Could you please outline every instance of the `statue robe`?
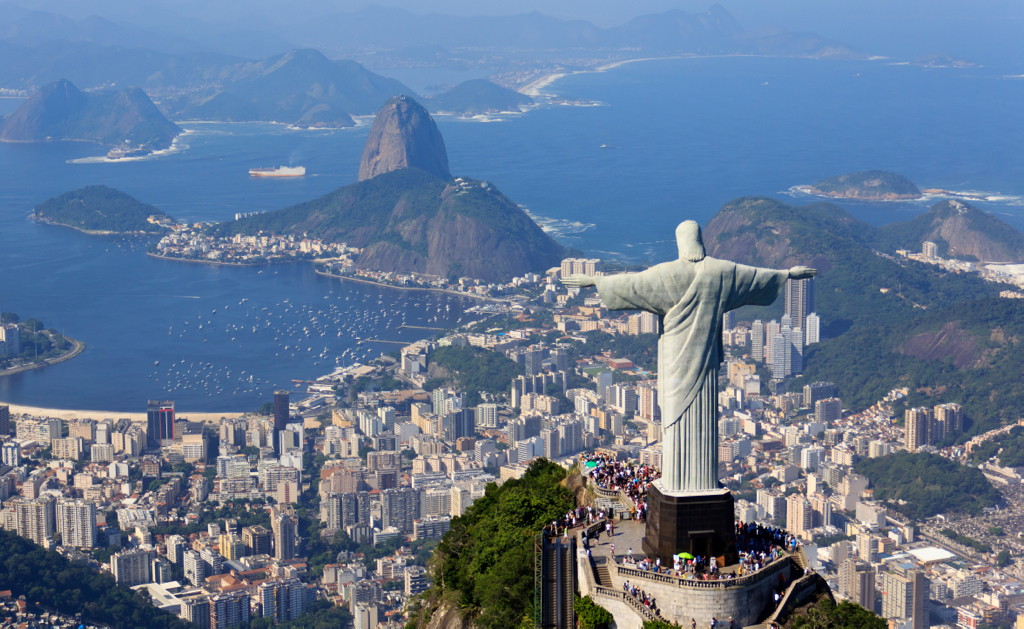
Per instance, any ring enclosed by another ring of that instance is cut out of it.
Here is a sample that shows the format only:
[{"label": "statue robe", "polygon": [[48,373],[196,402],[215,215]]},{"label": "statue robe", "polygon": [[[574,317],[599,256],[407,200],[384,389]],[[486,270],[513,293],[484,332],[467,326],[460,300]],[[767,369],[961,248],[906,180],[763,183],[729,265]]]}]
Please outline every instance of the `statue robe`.
[{"label": "statue robe", "polygon": [[611,310],[643,310],[659,315],[658,395],[662,419],[662,488],[667,491],[705,491],[719,488],[718,474],[717,377],[723,359],[722,326],[724,313],[746,305],[769,305],[781,294],[790,272],[741,265],[705,256],[700,262],[677,260],[657,265],[643,272],[594,278],[604,304]]}]

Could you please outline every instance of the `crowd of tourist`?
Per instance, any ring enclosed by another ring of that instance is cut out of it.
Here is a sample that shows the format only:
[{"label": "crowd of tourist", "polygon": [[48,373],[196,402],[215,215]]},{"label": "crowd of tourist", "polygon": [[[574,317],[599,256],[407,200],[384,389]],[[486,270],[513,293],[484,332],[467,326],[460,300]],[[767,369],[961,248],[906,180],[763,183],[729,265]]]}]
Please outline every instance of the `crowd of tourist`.
[{"label": "crowd of tourist", "polygon": [[658,611],[656,604],[655,597],[646,593],[645,591],[630,584],[627,579],[624,583],[623,588],[626,593],[636,599],[648,609],[657,615]]},{"label": "crowd of tourist", "polygon": [[[580,465],[590,479],[600,488],[615,491],[622,491],[632,502],[631,517],[641,522],[645,521],[647,510],[647,493],[649,485],[660,477],[660,471],[648,465],[636,465],[618,460],[601,453],[587,453],[580,456]],[[587,467],[587,463],[595,463],[592,468]]]}]

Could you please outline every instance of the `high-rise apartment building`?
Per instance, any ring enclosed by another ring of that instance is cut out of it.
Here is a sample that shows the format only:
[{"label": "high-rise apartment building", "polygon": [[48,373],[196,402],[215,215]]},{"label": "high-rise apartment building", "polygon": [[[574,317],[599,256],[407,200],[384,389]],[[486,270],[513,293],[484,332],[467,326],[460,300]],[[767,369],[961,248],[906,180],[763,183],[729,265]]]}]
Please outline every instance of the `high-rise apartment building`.
[{"label": "high-rise apartment building", "polygon": [[158,400],[149,400],[147,410],[147,448],[155,449],[173,442],[175,436],[174,429],[175,412],[174,407],[174,402],[169,400],[162,401]]},{"label": "high-rise apartment building", "polygon": [[150,557],[147,551],[139,549],[116,552],[110,559],[110,567],[117,584],[130,587],[144,584],[149,582],[149,571]]},{"label": "high-rise apartment building", "polygon": [[732,329],[735,325],[735,315],[733,311],[730,311],[723,314],[723,331],[728,331]]},{"label": "high-rise apartment building", "polygon": [[926,629],[929,625],[927,602],[929,594],[929,582],[924,573],[915,569],[912,564],[897,564],[890,571],[882,573],[882,617],[888,619],[898,619],[911,622],[912,629]]},{"label": "high-rise apartment building", "polygon": [[772,337],[772,341],[770,349],[771,359],[770,364],[773,380],[783,380],[787,374],[786,368],[789,355],[789,343],[786,336],[782,332],[777,332]]},{"label": "high-rise apartment building", "polygon": [[839,398],[829,397],[830,398],[820,399],[814,403],[815,419],[816,422],[827,425],[842,419],[842,403]]},{"label": "high-rise apartment building", "polygon": [[420,507],[420,495],[419,491],[410,487],[404,487],[384,490],[381,494],[383,527],[393,526],[403,532],[412,532],[415,520],[419,517]]},{"label": "high-rise apartment building", "polygon": [[2,449],[2,460],[3,464],[12,467],[19,467],[21,462],[21,450],[19,444],[12,442],[8,442],[0,446]]},{"label": "high-rise apartment building", "polygon": [[57,505],[56,522],[58,531],[61,535],[62,545],[78,548],[91,548],[95,547],[97,531],[95,503],[79,500],[75,501],[67,500],[62,500]]},{"label": "high-rise apartment building", "polygon": [[288,578],[262,582],[258,588],[258,597],[263,609],[263,617],[272,619],[279,624],[297,619],[304,610],[306,586],[297,578]]},{"label": "high-rise apartment building", "polygon": [[907,450],[912,452],[916,451],[921,447],[931,443],[933,415],[932,409],[925,407],[918,407],[905,410],[905,443]]},{"label": "high-rise apartment building", "polygon": [[815,344],[820,342],[820,318],[816,313],[812,312],[807,315],[805,333],[805,345]]},{"label": "high-rise apartment building", "polygon": [[963,428],[963,406],[953,403],[946,403],[934,407],[934,418],[936,423],[941,424],[943,434],[947,435],[960,432]]},{"label": "high-rise apartment building", "polygon": [[751,329],[751,356],[754,361],[759,362],[764,362],[764,348],[765,336],[764,323],[759,319],[753,322]]},{"label": "high-rise apartment building", "polygon": [[476,406],[476,426],[482,428],[498,428],[498,407],[496,404],[487,403]]},{"label": "high-rise apartment building", "polygon": [[839,575],[839,585],[840,591],[846,598],[870,611],[874,611],[875,591],[875,573],[873,568],[867,563],[848,557],[840,564]]},{"label": "high-rise apartment building", "polygon": [[273,405],[274,409],[273,422],[273,446],[278,457],[281,453],[280,449],[279,436],[280,432],[284,430],[287,424],[289,416],[290,395],[288,391],[284,390],[279,390],[274,393]]},{"label": "high-rise apartment building", "polygon": [[544,351],[542,347],[534,345],[527,348],[525,354],[525,372],[527,376],[533,376],[543,372],[543,368],[542,364]]},{"label": "high-rise apartment building", "polygon": [[800,280],[787,280],[785,292],[785,314],[791,317],[791,326],[806,329],[806,319],[808,314],[815,311],[814,304],[814,277]]},{"label": "high-rise apartment building", "polygon": [[273,525],[274,543],[274,557],[279,560],[287,559],[291,559],[295,557],[295,546],[296,524],[293,516],[281,513],[277,515],[272,521]]},{"label": "high-rise apartment building", "polygon": [[44,545],[47,539],[52,538],[55,531],[56,517],[55,501],[48,497],[38,497],[31,500],[17,502],[15,507],[17,534],[40,545]]},{"label": "high-rise apartment building", "polygon": [[242,537],[246,550],[246,555],[270,554],[272,534],[264,527],[259,524],[254,526],[246,527],[242,529]]},{"label": "high-rise apartment building", "polygon": [[938,257],[938,248],[936,243],[931,241],[924,241],[922,244],[922,253],[926,258],[933,259]]},{"label": "high-rise apartment building", "polygon": [[835,387],[833,383],[829,382],[816,382],[804,386],[803,395],[803,406],[814,409],[817,401],[823,399],[835,397]]},{"label": "high-rise apartment building", "polygon": [[181,564],[184,559],[184,554],[187,547],[185,539],[179,535],[170,535],[165,540],[166,556],[173,564]]},{"label": "high-rise apartment building", "polygon": [[10,413],[9,405],[0,405],[0,438],[5,438],[11,434]]},{"label": "high-rise apartment building", "polygon": [[805,348],[804,335],[804,331],[799,327],[794,327],[791,332],[791,363],[790,372],[794,375],[799,375],[803,373],[804,365],[804,352]]},{"label": "high-rise apartment building", "polygon": [[185,550],[183,557],[183,571],[186,580],[196,587],[201,586],[206,577],[206,565],[202,557],[198,551],[192,550]]},{"label": "high-rise apartment building", "polygon": [[218,595],[211,598],[209,603],[210,609],[210,629],[223,629],[250,623],[250,606],[249,595],[243,590]]},{"label": "high-rise apartment building", "polygon": [[789,532],[798,537],[802,537],[813,528],[813,510],[809,500],[804,496],[800,494],[793,494],[786,498],[787,504],[786,512],[787,528]]},{"label": "high-rise apartment building", "polygon": [[763,355],[765,364],[771,369],[774,354],[772,351],[775,337],[780,331],[781,327],[778,321],[772,320],[764,325],[765,337],[765,341]]}]

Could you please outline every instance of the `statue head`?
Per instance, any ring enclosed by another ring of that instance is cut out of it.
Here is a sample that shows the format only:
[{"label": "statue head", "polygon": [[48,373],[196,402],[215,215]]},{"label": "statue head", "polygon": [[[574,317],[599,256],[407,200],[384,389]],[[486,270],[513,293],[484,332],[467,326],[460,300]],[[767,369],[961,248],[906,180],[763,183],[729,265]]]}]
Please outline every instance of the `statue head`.
[{"label": "statue head", "polygon": [[702,239],[701,229],[698,223],[690,219],[679,224],[676,230],[676,236],[680,259],[694,262],[698,262],[704,259],[706,254]]}]

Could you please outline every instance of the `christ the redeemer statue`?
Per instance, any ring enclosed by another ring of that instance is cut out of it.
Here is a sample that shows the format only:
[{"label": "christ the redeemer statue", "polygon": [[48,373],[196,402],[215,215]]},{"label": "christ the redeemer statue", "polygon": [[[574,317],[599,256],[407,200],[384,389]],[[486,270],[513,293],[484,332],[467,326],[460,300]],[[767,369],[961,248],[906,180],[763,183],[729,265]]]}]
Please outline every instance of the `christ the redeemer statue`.
[{"label": "christ the redeemer statue", "polygon": [[770,305],[782,292],[788,279],[803,279],[816,276],[817,270],[806,267],[778,270],[747,266],[706,256],[699,225],[693,221],[685,221],[675,229],[680,259],[657,265],[643,272],[600,277],[574,275],[562,281],[569,287],[595,286],[609,310],[643,310],[659,315],[658,395],[662,413],[662,467],[661,490],[667,492],[702,492],[719,489],[717,405],[719,368],[723,360],[722,334],[723,314],[746,305]]}]

